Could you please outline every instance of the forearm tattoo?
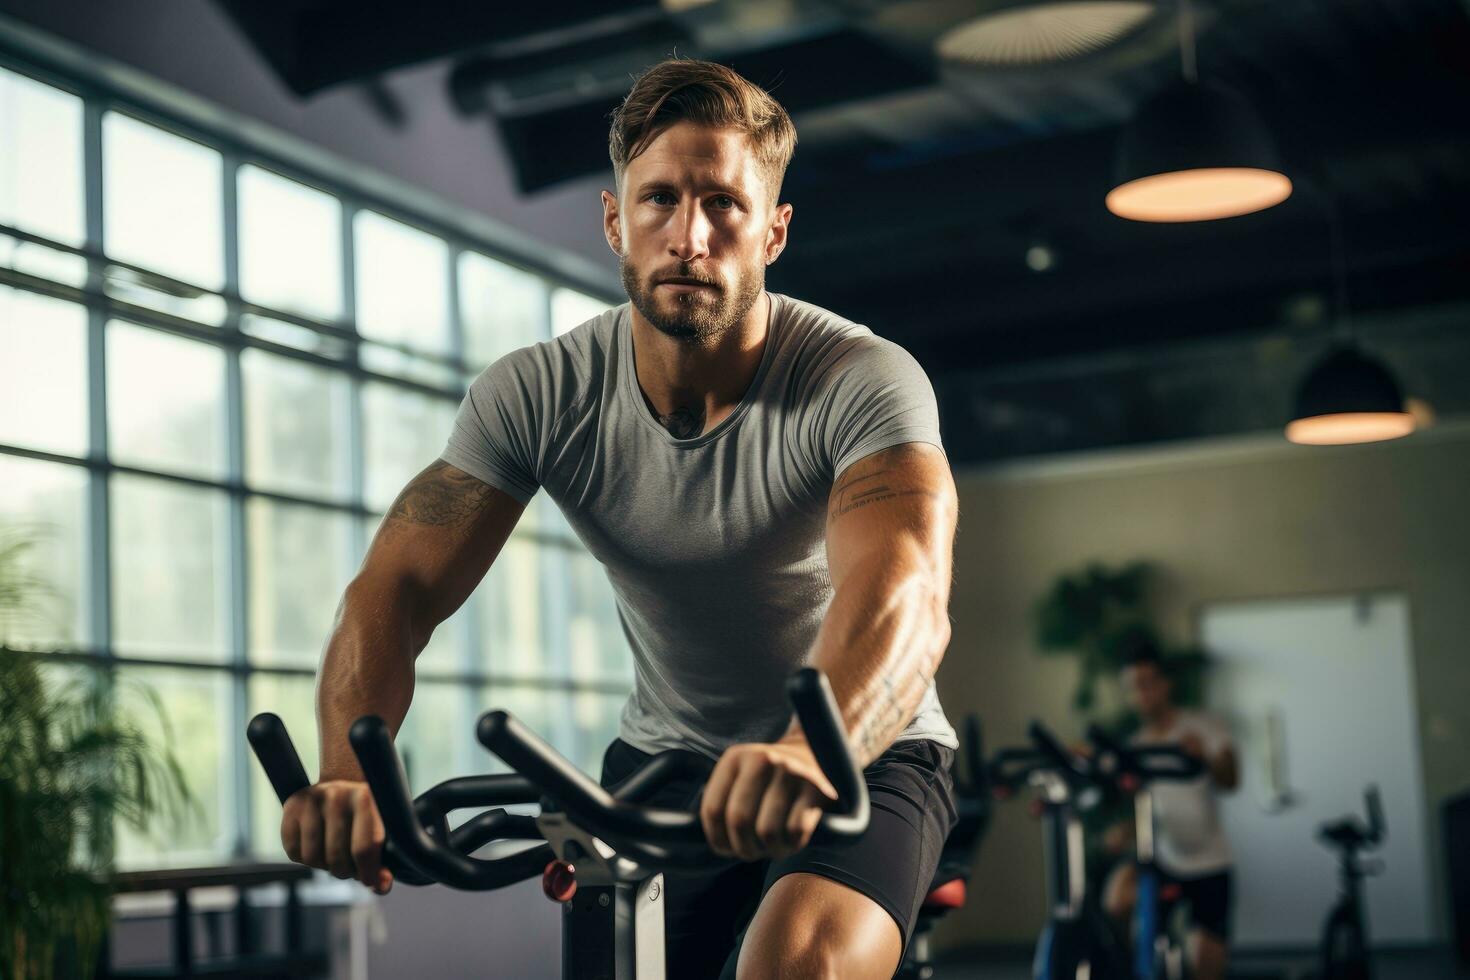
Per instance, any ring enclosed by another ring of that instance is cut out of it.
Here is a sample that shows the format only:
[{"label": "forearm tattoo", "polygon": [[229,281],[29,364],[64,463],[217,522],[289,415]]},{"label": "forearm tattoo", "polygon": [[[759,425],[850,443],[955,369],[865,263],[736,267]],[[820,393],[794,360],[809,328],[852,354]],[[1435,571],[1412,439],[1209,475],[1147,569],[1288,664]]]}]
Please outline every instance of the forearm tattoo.
[{"label": "forearm tattoo", "polygon": [[384,521],[439,526],[458,526],[482,511],[494,491],[491,486],[441,460],[437,460],[409,483],[393,503]]},{"label": "forearm tattoo", "polygon": [[876,685],[869,690],[860,709],[860,722],[853,737],[863,758],[870,761],[882,753],[911,718],[932,678],[932,670],[925,659],[916,655],[896,671],[880,676]]},{"label": "forearm tattoo", "polygon": [[675,438],[684,439],[693,438],[702,434],[705,422],[705,412],[701,409],[697,410],[684,407],[680,407],[668,414],[658,414],[658,420]]}]

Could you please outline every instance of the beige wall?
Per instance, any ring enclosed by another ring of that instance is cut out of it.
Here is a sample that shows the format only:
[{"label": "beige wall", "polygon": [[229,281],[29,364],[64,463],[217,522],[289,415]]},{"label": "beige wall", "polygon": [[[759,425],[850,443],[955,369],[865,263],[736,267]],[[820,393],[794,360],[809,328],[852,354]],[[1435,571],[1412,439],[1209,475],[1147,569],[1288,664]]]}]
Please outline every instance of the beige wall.
[{"label": "beige wall", "polygon": [[[937,678],[942,701],[952,720],[978,710],[991,746],[1018,741],[1030,716],[1044,717],[1069,736],[1081,727],[1068,708],[1074,677],[1072,659],[1037,656],[1028,613],[1055,576],[1094,560],[1117,563],[1143,558],[1159,564],[1155,619],[1170,642],[1191,641],[1198,607],[1207,601],[1386,589],[1407,594],[1428,814],[1437,836],[1440,801],[1470,785],[1470,423],[1441,425],[1399,442],[1354,447],[1304,448],[1270,436],[957,472],[961,522],[956,546],[953,641]],[[1032,941],[1043,919],[1039,831],[1022,806],[1012,802],[999,808],[977,862],[969,905],[951,916],[938,935],[943,946]],[[1435,906],[1444,908],[1444,881],[1435,879]],[[1436,839],[1430,853],[1437,875],[1442,856]]]}]

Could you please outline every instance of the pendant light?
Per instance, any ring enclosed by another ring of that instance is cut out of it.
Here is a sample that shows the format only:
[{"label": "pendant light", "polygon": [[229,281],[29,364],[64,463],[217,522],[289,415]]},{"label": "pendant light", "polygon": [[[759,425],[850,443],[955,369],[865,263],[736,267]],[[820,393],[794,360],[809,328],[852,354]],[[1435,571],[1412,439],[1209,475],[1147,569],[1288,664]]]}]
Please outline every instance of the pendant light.
[{"label": "pendant light", "polygon": [[990,3],[986,11],[951,28],[935,41],[935,50],[944,63],[963,68],[1014,68],[1054,64],[1080,58],[1111,46],[1133,34],[1157,12],[1154,0],[1002,0]]},{"label": "pendant light", "polygon": [[1180,0],[1179,19],[1183,84],[1175,84],[1144,105],[1125,128],[1118,144],[1114,189],[1106,196],[1106,207],[1118,217],[1147,222],[1189,222],[1231,217],[1262,210],[1284,201],[1292,192],[1292,182],[1282,171],[1273,140],[1252,108],[1239,94],[1216,83],[1199,83],[1197,76],[1190,0]]},{"label": "pendant light", "polygon": [[1304,377],[1297,389],[1292,420],[1286,426],[1285,435],[1290,442],[1307,445],[1338,445],[1382,441],[1407,436],[1416,429],[1416,421],[1394,376],[1382,362],[1366,353],[1354,340],[1347,312],[1345,251],[1342,242],[1341,219],[1334,202],[1329,198],[1327,208],[1330,226],[1336,317],[1345,335]]}]

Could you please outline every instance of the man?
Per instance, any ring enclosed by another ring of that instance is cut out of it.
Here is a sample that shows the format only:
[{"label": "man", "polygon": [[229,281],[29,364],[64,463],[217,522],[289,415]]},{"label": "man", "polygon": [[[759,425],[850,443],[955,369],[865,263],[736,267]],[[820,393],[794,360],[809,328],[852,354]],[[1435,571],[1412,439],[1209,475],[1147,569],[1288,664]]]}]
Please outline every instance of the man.
[{"label": "man", "polygon": [[[1221,719],[1202,711],[1179,708],[1172,702],[1172,684],[1152,646],[1136,652],[1121,671],[1124,694],[1143,725],[1130,741],[1137,745],[1176,744],[1204,763],[1205,772],[1190,782],[1160,780],[1151,784],[1156,829],[1154,862],[1166,880],[1177,882],[1190,909],[1190,931],[1187,944],[1192,976],[1202,980],[1223,980],[1226,972],[1231,910],[1231,852],[1217,813],[1216,793],[1233,790],[1238,785],[1238,767],[1228,727]],[[1104,891],[1104,908],[1122,925],[1130,920],[1136,900],[1136,865],[1127,861],[1112,873]],[[1111,849],[1122,850],[1132,825],[1116,828],[1108,835]]]},{"label": "man", "polygon": [[[535,491],[545,489],[608,573],[635,662],[635,685],[604,763],[603,782],[613,784],[652,752],[689,748],[717,761],[705,788],[673,786],[660,803],[697,807],[710,847],[740,861],[716,876],[667,876],[669,976],[889,978],[897,967],[955,814],[950,768],[957,741],[937,699],[932,678],[949,641],[948,600],[957,498],[940,442],[933,391],[915,361],[900,348],[823,309],[764,289],[764,269],[785,249],[792,208],[777,196],[797,138],[789,117],[769,95],[721,65],[673,59],[643,74],[615,114],[609,141],[617,192],[602,192],[604,236],[618,258],[629,301],[554,340],[514,352],[489,367],[470,387],[442,458],[414,479],[396,501],[345,596],[324,658],[318,696],[323,781],[287,801],[281,835],[291,857],[386,891],[391,877],[379,866],[380,823],[343,735],[356,716],[377,712],[396,730],[410,704],[414,654],[477,585]],[[805,847],[834,791],[821,773],[784,699],[784,680],[803,663],[826,671],[872,794],[872,822],[861,842]]]}]

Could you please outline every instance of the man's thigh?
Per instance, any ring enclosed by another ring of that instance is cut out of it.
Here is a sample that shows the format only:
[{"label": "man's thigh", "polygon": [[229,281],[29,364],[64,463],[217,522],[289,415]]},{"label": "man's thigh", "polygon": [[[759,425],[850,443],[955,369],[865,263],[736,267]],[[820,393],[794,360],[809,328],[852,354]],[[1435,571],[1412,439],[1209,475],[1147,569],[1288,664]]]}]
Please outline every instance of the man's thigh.
[{"label": "man's thigh", "polygon": [[[848,963],[848,952],[879,957],[873,965],[892,971],[899,963],[938,865],[941,847],[957,820],[951,771],[954,752],[928,739],[898,742],[864,771],[871,802],[870,828],[859,840],[834,844],[812,844],[795,854],[770,864],[758,910],[726,962],[720,980],[776,975],[776,967],[786,967],[783,976],[802,976],[792,968],[803,962]],[[814,899],[813,905],[799,907],[796,898]]]}]

